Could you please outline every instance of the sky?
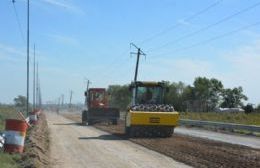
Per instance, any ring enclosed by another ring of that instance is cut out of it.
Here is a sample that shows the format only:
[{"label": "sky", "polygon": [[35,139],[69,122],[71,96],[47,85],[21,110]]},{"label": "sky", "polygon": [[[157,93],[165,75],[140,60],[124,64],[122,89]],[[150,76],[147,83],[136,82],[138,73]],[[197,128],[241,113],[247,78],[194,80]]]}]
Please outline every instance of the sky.
[{"label": "sky", "polygon": [[[132,0],[53,0],[30,0],[30,102],[32,102],[33,49],[34,43],[36,47],[35,53],[39,68],[39,75],[43,102],[51,101],[56,103],[60,96],[64,93],[65,102],[69,102],[69,92],[73,90],[72,103],[83,103],[87,78],[91,81],[91,87],[107,87],[114,84],[128,84],[134,79],[136,56],[129,53],[136,52],[136,48],[130,47],[130,43],[137,45],[147,55],[140,57],[138,80],[159,81],[163,80],[173,82],[182,81],[187,84],[191,85],[196,77],[201,76],[209,78],[216,78],[222,81],[224,87],[229,88],[241,86],[249,99],[249,103],[260,104],[260,18],[260,1],[253,0]],[[13,5],[12,0],[0,0],[0,103],[12,103],[14,98],[18,95],[26,95],[26,47],[27,11],[26,0],[17,0]]]}]

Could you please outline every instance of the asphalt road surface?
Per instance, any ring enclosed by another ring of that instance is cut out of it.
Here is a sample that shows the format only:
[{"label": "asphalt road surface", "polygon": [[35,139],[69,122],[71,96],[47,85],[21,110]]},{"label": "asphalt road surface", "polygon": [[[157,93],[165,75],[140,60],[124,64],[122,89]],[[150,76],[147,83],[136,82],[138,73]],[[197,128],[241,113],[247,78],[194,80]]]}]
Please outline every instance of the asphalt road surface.
[{"label": "asphalt road surface", "polygon": [[100,168],[165,168],[183,168],[190,167],[171,158],[133,143],[127,140],[124,140],[90,126],[81,126],[74,122],[54,113],[50,112],[46,114],[47,118],[48,126],[50,130],[51,146],[50,144],[51,156],[51,163],[54,168],[59,167],[66,168],[77,167]]},{"label": "asphalt road surface", "polygon": [[175,133],[179,134],[188,135],[190,136],[204,138],[212,140],[224,142],[228,143],[241,145],[250,147],[258,149],[260,149],[260,138],[258,137],[248,136],[244,135],[230,134],[220,133],[218,132],[205,130],[201,129],[193,128],[177,127],[175,130]]}]

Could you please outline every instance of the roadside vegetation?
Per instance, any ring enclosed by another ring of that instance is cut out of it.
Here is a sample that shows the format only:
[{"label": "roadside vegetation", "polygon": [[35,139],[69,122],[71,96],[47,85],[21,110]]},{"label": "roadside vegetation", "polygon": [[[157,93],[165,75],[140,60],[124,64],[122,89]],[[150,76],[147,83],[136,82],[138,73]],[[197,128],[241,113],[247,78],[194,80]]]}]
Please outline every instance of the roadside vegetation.
[{"label": "roadside vegetation", "polygon": [[[215,110],[217,108],[243,108],[247,106],[243,102],[248,100],[247,96],[243,92],[243,88],[239,86],[232,88],[225,88],[221,81],[217,79],[213,78],[209,79],[205,77],[198,77],[194,79],[193,85],[187,85],[182,82],[166,82],[166,84],[169,89],[165,96],[165,103],[173,105],[176,111],[206,112],[210,112]],[[128,85],[109,85],[108,89],[110,104],[123,110],[127,108],[130,103],[131,99],[131,94],[128,89]],[[250,110],[251,104],[248,104],[247,109]]]},{"label": "roadside vegetation", "polygon": [[[245,104],[244,102],[248,100],[247,96],[243,92],[243,88],[239,86],[232,88],[225,88],[221,81],[214,78],[198,77],[194,79],[193,85],[187,85],[182,82],[166,82],[169,89],[168,93],[165,96],[165,103],[173,105],[176,111],[179,111],[182,119],[204,120],[209,121],[213,121],[234,123],[252,125],[260,125],[260,104],[255,106],[249,103]],[[108,89],[110,105],[118,108],[122,111],[125,111],[130,104],[131,100],[131,93],[129,92],[128,85],[110,85]],[[243,112],[214,112],[221,108],[236,108],[245,111]]]},{"label": "roadside vegetation", "polygon": [[[1,150],[0,153],[0,167],[3,168],[17,168],[19,167],[18,162],[21,158],[21,156],[17,154],[18,155],[12,155],[4,153]],[[14,106],[10,105],[0,105],[0,132],[4,130],[5,129],[4,126],[5,119],[7,119],[14,118],[14,119],[18,117]]]},{"label": "roadside vegetation", "polygon": [[5,119],[14,119],[18,118],[18,115],[14,106],[10,105],[0,105],[0,130],[4,130],[4,123]]},{"label": "roadside vegetation", "polygon": [[[0,104],[0,132],[4,131],[5,127],[5,120],[8,119],[20,119],[20,117],[17,112],[18,110],[22,112],[24,112],[25,105],[26,99],[24,96],[19,96],[14,99],[14,104],[12,105]],[[20,163],[22,159],[22,155],[18,154],[11,154],[3,153],[0,148],[0,167],[3,168],[16,168],[23,167]]]},{"label": "roadside vegetation", "polygon": [[238,113],[229,113],[207,112],[181,112],[180,115],[181,119],[187,119],[198,120],[211,121],[224,122],[241,124],[250,125],[260,125],[260,113],[251,113],[247,114],[242,112]]}]

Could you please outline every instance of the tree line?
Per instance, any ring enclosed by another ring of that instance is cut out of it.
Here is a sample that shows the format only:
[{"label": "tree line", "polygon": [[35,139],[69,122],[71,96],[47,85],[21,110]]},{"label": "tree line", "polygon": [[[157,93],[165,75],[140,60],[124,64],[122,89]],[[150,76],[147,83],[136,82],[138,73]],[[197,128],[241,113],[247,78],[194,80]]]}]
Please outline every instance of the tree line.
[{"label": "tree line", "polygon": [[[244,101],[248,100],[247,96],[243,92],[242,86],[231,88],[224,88],[224,86],[220,80],[213,78],[210,79],[205,77],[198,77],[194,79],[193,85],[187,85],[182,82],[167,82],[166,80],[166,85],[169,89],[165,96],[165,104],[172,104],[177,111],[196,111],[203,112],[214,111],[214,109],[218,107],[227,108],[245,108],[251,112],[253,107],[251,104],[244,105]],[[109,97],[110,105],[122,109],[120,110],[125,110],[131,101],[131,94],[128,88],[130,85],[110,85],[108,88]],[[260,108],[260,106],[257,107]]]}]

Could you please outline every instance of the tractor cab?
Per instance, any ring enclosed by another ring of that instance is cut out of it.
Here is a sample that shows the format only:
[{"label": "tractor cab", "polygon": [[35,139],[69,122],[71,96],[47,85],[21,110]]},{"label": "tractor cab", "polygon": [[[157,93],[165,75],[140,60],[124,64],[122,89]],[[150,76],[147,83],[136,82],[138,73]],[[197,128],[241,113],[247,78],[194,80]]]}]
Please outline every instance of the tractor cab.
[{"label": "tractor cab", "polygon": [[108,101],[105,88],[90,88],[85,94],[88,108],[107,108],[108,106]]}]

